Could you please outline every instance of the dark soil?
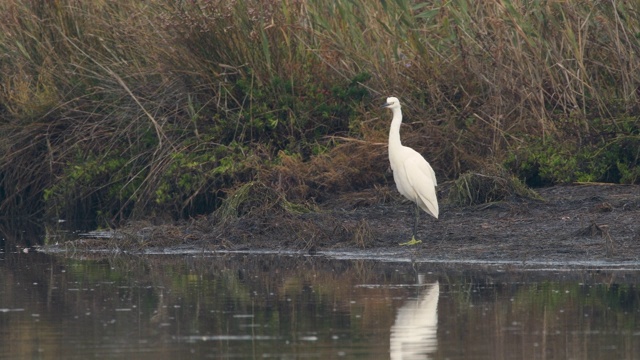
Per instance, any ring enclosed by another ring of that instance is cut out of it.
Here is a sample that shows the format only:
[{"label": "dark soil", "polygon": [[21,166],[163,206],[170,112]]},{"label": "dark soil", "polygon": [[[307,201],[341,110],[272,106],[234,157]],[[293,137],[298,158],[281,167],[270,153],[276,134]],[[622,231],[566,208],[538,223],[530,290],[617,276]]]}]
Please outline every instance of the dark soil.
[{"label": "dark soil", "polygon": [[407,256],[422,260],[480,261],[593,262],[613,262],[640,261],[640,186],[632,185],[588,184],[544,188],[536,190],[543,200],[536,200],[516,197],[510,200],[474,206],[457,207],[441,203],[441,214],[439,220],[422,213],[418,231],[422,244],[407,247],[398,244],[411,239],[414,206],[391,191],[376,191],[345,195],[333,199],[316,211],[300,214],[274,209],[253,212],[218,223],[209,218],[202,218],[181,226],[149,226],[140,222],[120,230],[120,238],[108,240],[80,240],[73,246],[102,247],[116,243],[119,249],[144,250],[150,248],[194,247],[209,250],[295,250],[312,253],[325,250],[350,251],[359,249],[361,254],[392,253],[396,256]]}]

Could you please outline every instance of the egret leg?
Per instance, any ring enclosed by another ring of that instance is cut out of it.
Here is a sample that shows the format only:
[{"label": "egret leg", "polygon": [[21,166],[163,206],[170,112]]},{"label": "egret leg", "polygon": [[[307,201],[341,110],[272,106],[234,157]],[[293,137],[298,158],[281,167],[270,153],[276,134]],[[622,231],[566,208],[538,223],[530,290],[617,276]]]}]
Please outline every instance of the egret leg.
[{"label": "egret leg", "polygon": [[420,209],[418,205],[416,203],[415,208],[415,214],[413,230],[413,239],[415,239],[417,234],[417,225],[419,221],[420,215]]},{"label": "egret leg", "polygon": [[407,242],[398,244],[402,246],[409,245],[414,245],[422,243],[422,241],[416,239],[417,231],[417,224],[419,220],[420,214],[420,209],[416,203],[415,208],[415,212],[413,228],[413,235],[411,240]]}]

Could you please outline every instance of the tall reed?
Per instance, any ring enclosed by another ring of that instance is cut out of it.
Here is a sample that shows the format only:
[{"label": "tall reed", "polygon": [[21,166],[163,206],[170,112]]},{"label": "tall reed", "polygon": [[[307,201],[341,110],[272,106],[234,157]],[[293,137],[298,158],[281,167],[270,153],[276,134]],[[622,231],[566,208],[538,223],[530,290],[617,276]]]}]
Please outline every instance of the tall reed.
[{"label": "tall reed", "polygon": [[618,166],[620,180],[638,182],[638,155],[630,149],[639,144],[638,110],[640,13],[634,1],[585,1],[577,2],[506,0],[488,2],[448,1],[284,0],[220,1],[42,1],[11,0],[0,3],[0,210],[3,214],[25,212],[62,217],[98,216],[107,222],[148,215],[188,216],[213,210],[228,190],[253,179],[264,182],[302,200],[332,192],[359,189],[385,181],[385,142],[388,120],[376,107],[388,94],[402,98],[407,117],[404,141],[426,153],[439,173],[450,179],[467,170],[502,164],[523,151],[533,160],[530,144],[571,144],[618,152],[602,166]]}]

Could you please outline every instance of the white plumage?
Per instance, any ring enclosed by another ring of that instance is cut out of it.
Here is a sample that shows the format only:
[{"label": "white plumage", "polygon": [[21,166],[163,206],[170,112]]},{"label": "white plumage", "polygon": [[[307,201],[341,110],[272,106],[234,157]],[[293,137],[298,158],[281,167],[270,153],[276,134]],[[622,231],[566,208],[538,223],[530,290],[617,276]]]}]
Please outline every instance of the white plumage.
[{"label": "white plumage", "polygon": [[[389,142],[389,159],[397,189],[404,196],[433,217],[438,218],[439,210],[435,187],[437,184],[435,173],[427,161],[416,151],[401,144],[400,135],[400,126],[402,122],[402,115],[400,101],[394,97],[389,97],[383,107],[391,109],[393,116],[392,122],[390,127]],[[414,224],[412,241],[409,244],[420,242],[415,239],[417,222],[420,213],[417,210]]]}]

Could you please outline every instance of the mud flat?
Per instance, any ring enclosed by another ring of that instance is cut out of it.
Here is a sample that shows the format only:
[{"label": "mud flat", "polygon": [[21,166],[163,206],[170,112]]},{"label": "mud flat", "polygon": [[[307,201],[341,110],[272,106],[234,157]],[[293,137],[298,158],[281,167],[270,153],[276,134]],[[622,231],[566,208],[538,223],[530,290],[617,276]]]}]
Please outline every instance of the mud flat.
[{"label": "mud flat", "polygon": [[376,204],[368,194],[356,194],[333,201],[317,211],[299,214],[274,210],[237,218],[218,226],[205,218],[178,225],[154,225],[138,223],[114,232],[112,237],[88,237],[44,249],[48,251],[121,251],[145,253],[170,252],[258,252],[322,254],[332,257],[366,258],[393,261],[406,261],[479,264],[537,264],[541,266],[609,266],[637,268],[640,264],[640,186],[630,185],[586,184],[549,187],[537,190],[542,200],[517,198],[483,205],[459,207],[442,204],[441,217],[436,220],[422,213],[418,234],[423,244],[409,247],[397,245],[410,237],[413,212],[412,204],[394,200]]}]

